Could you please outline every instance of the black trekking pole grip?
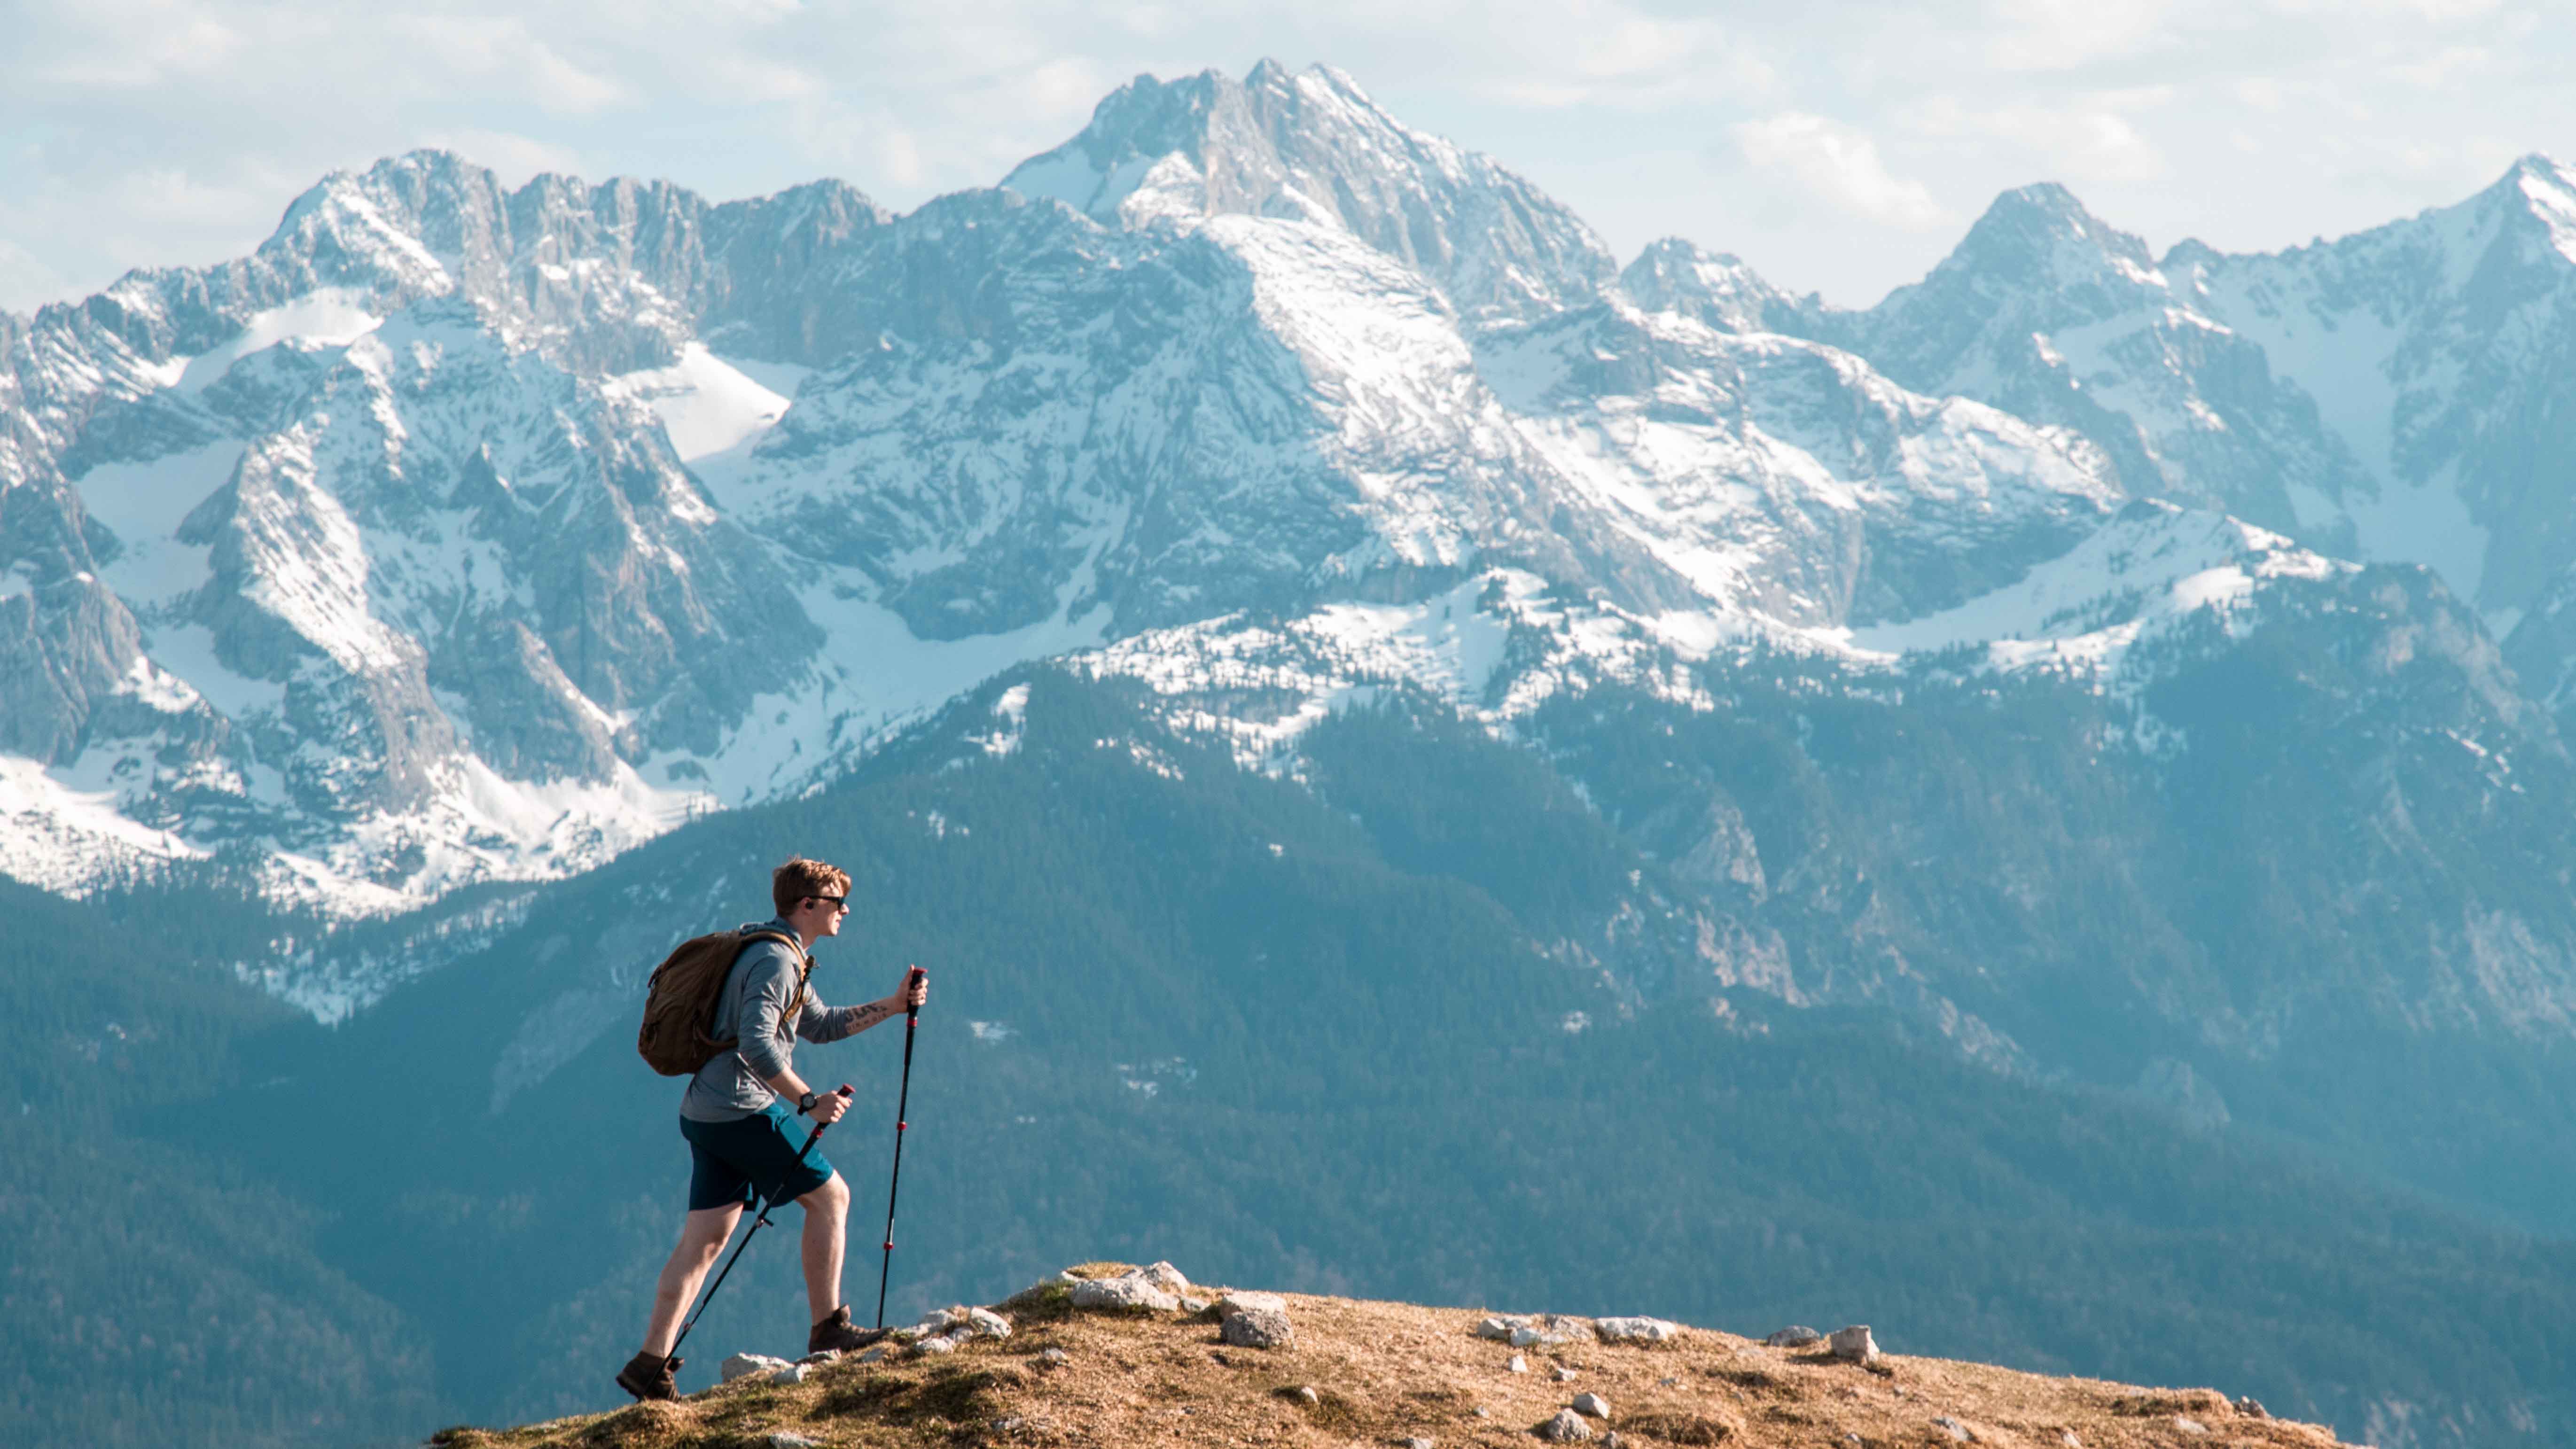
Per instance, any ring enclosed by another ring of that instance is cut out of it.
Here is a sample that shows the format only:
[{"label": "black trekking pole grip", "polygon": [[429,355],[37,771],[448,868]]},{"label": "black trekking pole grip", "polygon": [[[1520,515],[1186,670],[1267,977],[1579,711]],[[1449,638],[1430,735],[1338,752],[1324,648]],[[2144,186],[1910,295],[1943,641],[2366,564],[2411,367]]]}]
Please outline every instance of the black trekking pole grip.
[{"label": "black trekking pole grip", "polygon": [[[889,1189],[888,1211],[881,1264],[880,1291],[875,1327],[883,1328],[886,1298],[890,1279],[890,1265],[902,1150],[907,1128],[909,1074],[920,1008],[907,1003],[907,1023],[899,1093],[896,1135]],[[914,964],[908,970],[905,987],[907,995],[928,973]]]}]

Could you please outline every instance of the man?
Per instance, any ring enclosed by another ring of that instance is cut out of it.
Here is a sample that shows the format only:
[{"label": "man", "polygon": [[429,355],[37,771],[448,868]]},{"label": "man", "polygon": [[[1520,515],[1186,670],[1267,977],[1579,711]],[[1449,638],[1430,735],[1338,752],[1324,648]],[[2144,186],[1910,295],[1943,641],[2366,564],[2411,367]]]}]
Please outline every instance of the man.
[{"label": "man", "polygon": [[792,1196],[804,1210],[802,1263],[813,1321],[807,1352],[863,1347],[881,1335],[856,1328],[840,1293],[849,1188],[818,1149],[797,1160],[808,1131],[796,1117],[828,1125],[847,1111],[847,1098],[815,1091],[792,1067],[795,1037],[822,1044],[848,1037],[926,1002],[926,973],[909,973],[903,990],[864,1005],[831,1009],[805,983],[812,945],[837,934],[847,911],[848,874],[826,863],[798,857],[773,871],[774,921],[742,929],[775,931],[794,937],[796,949],[776,940],[756,941],[739,954],[720,995],[711,1037],[739,1044],[708,1061],[691,1079],[681,1104],[680,1127],[694,1161],[687,1212],[676,1248],[661,1272],[642,1350],[616,1375],[618,1384],[639,1399],[674,1399],[679,1359],[670,1356],[681,1319],[747,1206],[757,1196],[775,1202]]}]

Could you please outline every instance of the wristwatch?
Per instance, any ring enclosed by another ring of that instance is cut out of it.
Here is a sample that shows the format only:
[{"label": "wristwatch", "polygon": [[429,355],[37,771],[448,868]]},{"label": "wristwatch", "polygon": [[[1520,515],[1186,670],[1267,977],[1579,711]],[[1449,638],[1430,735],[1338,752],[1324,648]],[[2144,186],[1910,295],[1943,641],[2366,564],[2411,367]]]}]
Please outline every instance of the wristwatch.
[{"label": "wristwatch", "polygon": [[820,1099],[815,1092],[808,1090],[798,1100],[797,1109],[798,1115],[810,1115]]}]

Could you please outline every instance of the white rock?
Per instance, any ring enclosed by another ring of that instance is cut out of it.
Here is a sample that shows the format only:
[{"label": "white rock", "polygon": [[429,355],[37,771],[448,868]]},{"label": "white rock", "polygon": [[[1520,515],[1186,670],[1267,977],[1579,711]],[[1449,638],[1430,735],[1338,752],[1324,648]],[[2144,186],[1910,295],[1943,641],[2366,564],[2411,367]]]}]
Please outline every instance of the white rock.
[{"label": "white rock", "polygon": [[1571,1382],[1578,1376],[1573,1369],[1560,1365],[1552,1369],[1552,1378],[1557,1382]]},{"label": "white rock", "polygon": [[825,1349],[811,1353],[795,1362],[809,1366],[817,1366],[837,1361],[842,1355],[842,1351],[835,1349]]},{"label": "white rock", "polygon": [[1571,1406],[1574,1411],[1585,1416],[1606,1420],[1612,1417],[1612,1411],[1607,1399],[1596,1393],[1585,1393],[1574,1400]]},{"label": "white rock", "polygon": [[1953,1441],[1960,1443],[1975,1443],[1978,1436],[1966,1425],[1953,1417],[1941,1416],[1931,1420],[1933,1426]]},{"label": "white rock", "polygon": [[1135,1273],[1160,1291],[1176,1296],[1190,1290],[1191,1284],[1174,1266],[1165,1261],[1159,1261]]},{"label": "white rock", "polygon": [[1059,1347],[1050,1346],[1037,1356],[1039,1360],[1051,1367],[1060,1366],[1069,1362],[1071,1357],[1066,1351]]},{"label": "white rock", "polygon": [[1413,1436],[1403,1440],[1403,1449],[1435,1449],[1435,1441],[1429,1437]]},{"label": "white rock", "polygon": [[921,1355],[942,1355],[954,1352],[957,1345],[953,1339],[944,1335],[934,1335],[921,1340],[913,1346],[914,1353]]},{"label": "white rock", "polygon": [[1312,1406],[1317,1405],[1320,1401],[1320,1396],[1317,1390],[1309,1386],[1300,1386],[1295,1391],[1293,1397],[1303,1405]]},{"label": "white rock", "polygon": [[793,1432],[780,1431],[767,1435],[764,1442],[768,1449],[820,1449],[819,1441]]},{"label": "white rock", "polygon": [[2190,1417],[2177,1415],[2173,1420],[2174,1427],[2185,1433],[2195,1435],[2205,1435],[2210,1432],[2206,1425]]},{"label": "white rock", "polygon": [[1876,1362],[1881,1357],[1868,1325],[1854,1325],[1837,1330],[1830,1337],[1830,1348],[1833,1356],[1839,1359],[1867,1364]]},{"label": "white rock", "polygon": [[1267,1292],[1237,1291],[1227,1293],[1216,1303],[1221,1313],[1229,1313],[1240,1310],[1272,1312],[1286,1314],[1289,1307],[1281,1295]]},{"label": "white rock", "polygon": [[2059,1443],[2066,1449],[2083,1449],[2083,1443],[2079,1436],[2070,1428],[2060,1430]]},{"label": "white rock", "polygon": [[1179,1302],[1175,1293],[1157,1287],[1143,1276],[1143,1270],[1110,1278],[1077,1282],[1071,1290],[1071,1304],[1078,1308],[1145,1309],[1167,1312],[1178,1310]]},{"label": "white rock", "polygon": [[771,1373],[768,1380],[773,1385],[786,1386],[804,1383],[810,1371],[808,1366],[802,1363],[791,1363]]},{"label": "white rock", "polygon": [[1670,1340],[1681,1332],[1680,1326],[1668,1321],[1647,1317],[1613,1317],[1596,1320],[1593,1325],[1596,1334],[1604,1343],[1645,1342],[1658,1343]]},{"label": "white rock", "polygon": [[789,1366],[788,1361],[765,1355],[746,1353],[738,1353],[725,1359],[720,1367],[721,1378],[726,1382],[757,1374],[770,1374]]},{"label": "white rock", "polygon": [[1525,1325],[1529,1320],[1518,1316],[1488,1316],[1481,1321],[1476,1330],[1478,1337],[1499,1341],[1508,1340],[1516,1329]]},{"label": "white rock", "polygon": [[862,1351],[857,1357],[855,1361],[861,1364],[868,1364],[882,1361],[890,1355],[888,1346],[880,1344]]},{"label": "white rock", "polygon": [[1565,1442],[1591,1439],[1594,1435],[1591,1426],[1571,1408],[1561,1410],[1553,1417],[1535,1430],[1539,1437],[1550,1442]]},{"label": "white rock", "polygon": [[1008,1337],[1012,1330],[1010,1323],[1000,1315],[983,1308],[973,1308],[968,1311],[967,1325],[972,1332],[983,1337],[998,1338]]},{"label": "white rock", "polygon": [[1508,1372],[1517,1374],[1528,1372],[1527,1360],[1521,1355],[1516,1354],[1511,1357],[1506,1366]]},{"label": "white rock", "polygon": [[1561,1315],[1547,1315],[1534,1319],[1515,1319],[1508,1340],[1514,1347],[1553,1346],[1573,1342],[1590,1333],[1593,1326],[1589,1320]]},{"label": "white rock", "polygon": [[1179,1309],[1186,1314],[1194,1316],[1206,1313],[1211,1306],[1207,1299],[1189,1295],[1179,1296]]}]

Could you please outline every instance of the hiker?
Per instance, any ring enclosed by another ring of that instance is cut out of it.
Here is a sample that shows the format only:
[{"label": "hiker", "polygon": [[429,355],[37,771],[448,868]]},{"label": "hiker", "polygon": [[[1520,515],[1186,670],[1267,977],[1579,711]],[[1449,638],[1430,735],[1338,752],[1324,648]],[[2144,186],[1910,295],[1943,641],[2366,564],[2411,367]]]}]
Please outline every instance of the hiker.
[{"label": "hiker", "polygon": [[848,874],[831,865],[799,856],[772,872],[775,920],[741,930],[778,933],[742,947],[723,982],[709,1037],[740,1045],[715,1053],[691,1078],[681,1104],[679,1126],[693,1157],[687,1212],[674,1250],[660,1274],[643,1347],[616,1375],[617,1383],[639,1399],[676,1398],[674,1340],[684,1312],[750,1202],[794,1199],[805,1210],[801,1251],[812,1322],[807,1352],[863,1348],[884,1334],[856,1327],[840,1294],[849,1188],[818,1149],[797,1160],[807,1133],[797,1116],[828,1125],[847,1111],[847,1096],[816,1092],[792,1067],[795,1037],[818,1043],[837,1041],[923,1005],[927,994],[926,972],[911,971],[897,993],[859,1006],[829,1008],[807,988],[813,944],[838,934],[847,910]]}]

